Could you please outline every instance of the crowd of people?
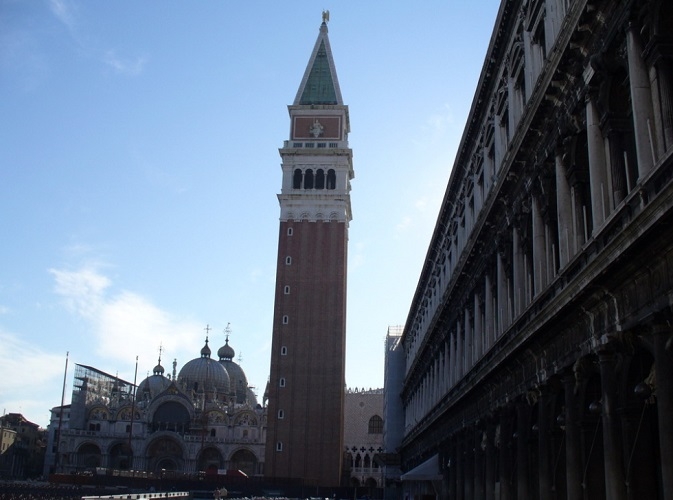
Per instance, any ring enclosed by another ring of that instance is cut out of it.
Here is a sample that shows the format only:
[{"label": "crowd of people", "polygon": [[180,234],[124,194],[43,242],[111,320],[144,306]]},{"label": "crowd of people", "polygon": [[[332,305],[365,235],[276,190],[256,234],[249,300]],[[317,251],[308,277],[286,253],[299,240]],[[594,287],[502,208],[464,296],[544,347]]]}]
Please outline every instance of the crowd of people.
[{"label": "crowd of people", "polygon": [[[4,500],[65,500],[80,499],[84,494],[81,487],[69,485],[59,485],[37,482],[28,482],[11,481],[7,482],[0,482],[0,497]],[[89,489],[85,492],[87,496],[104,494],[104,492],[97,492]]]}]

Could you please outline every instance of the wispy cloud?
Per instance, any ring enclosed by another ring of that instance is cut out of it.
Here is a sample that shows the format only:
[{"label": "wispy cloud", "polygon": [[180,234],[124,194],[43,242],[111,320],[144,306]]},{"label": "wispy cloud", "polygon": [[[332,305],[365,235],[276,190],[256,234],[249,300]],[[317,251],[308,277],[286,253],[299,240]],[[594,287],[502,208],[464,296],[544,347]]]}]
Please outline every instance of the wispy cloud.
[{"label": "wispy cloud", "polygon": [[64,357],[50,353],[42,351],[37,344],[20,339],[18,335],[5,331],[0,330],[0,379],[2,383],[1,397],[3,406],[10,411],[23,413],[29,420],[44,424],[48,416],[48,409],[53,406],[54,394],[54,388],[60,385],[64,368]]},{"label": "wispy cloud", "polygon": [[104,55],[103,60],[107,66],[113,69],[116,73],[133,76],[139,75],[143,71],[147,58],[143,56],[139,56],[134,58],[123,58],[117,55],[115,50],[108,50]]},{"label": "wispy cloud", "polygon": [[177,318],[153,304],[151,300],[129,290],[113,291],[113,282],[95,266],[87,265],[75,270],[55,269],[49,270],[55,280],[55,291],[62,299],[72,313],[90,322],[95,341],[97,355],[107,360],[127,361],[139,353],[146,356],[156,352],[160,342],[170,357],[177,357],[183,360],[193,358],[197,350],[195,333],[203,327],[194,321]]},{"label": "wispy cloud", "polygon": [[75,5],[67,0],[50,0],[49,5],[50,9],[56,18],[72,32],[76,26],[76,10]]},{"label": "wispy cloud", "polygon": [[148,58],[143,56],[131,57],[126,57],[120,56],[115,48],[101,50],[97,47],[98,43],[96,37],[86,37],[86,23],[80,17],[76,6],[71,0],[49,0],[49,8],[56,19],[67,28],[69,34],[80,50],[87,56],[98,60],[118,74],[130,76],[136,76],[142,73]]},{"label": "wispy cloud", "polygon": [[412,219],[410,216],[404,216],[395,226],[395,234],[399,237],[411,227]]}]

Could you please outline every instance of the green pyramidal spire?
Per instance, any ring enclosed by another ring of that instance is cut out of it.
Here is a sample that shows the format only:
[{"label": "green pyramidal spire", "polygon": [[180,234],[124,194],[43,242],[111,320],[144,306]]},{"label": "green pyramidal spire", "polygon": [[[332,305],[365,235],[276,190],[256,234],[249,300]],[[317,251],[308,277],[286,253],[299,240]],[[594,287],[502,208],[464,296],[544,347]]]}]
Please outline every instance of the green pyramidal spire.
[{"label": "green pyramidal spire", "polygon": [[296,105],[326,105],[343,104],[328,37],[326,19],[324,19],[320,27],[320,32],[307,67],[294,103]]}]

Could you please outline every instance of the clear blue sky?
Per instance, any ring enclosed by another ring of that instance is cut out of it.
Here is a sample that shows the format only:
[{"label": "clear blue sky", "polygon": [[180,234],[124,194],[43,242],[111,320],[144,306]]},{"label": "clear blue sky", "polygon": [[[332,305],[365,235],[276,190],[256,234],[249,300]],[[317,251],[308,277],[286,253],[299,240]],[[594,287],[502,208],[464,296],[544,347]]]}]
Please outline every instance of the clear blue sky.
[{"label": "clear blue sky", "polygon": [[213,356],[224,342],[224,328],[231,323],[230,343],[261,400],[269,368],[281,177],[279,149],[290,133],[287,106],[293,101],[318,33],[322,9],[330,9],[329,35],[343,97],[350,110],[355,177],[352,183],[353,220],[350,225],[346,385],[350,387],[383,387],[384,338],[388,327],[405,321],[486,52],[499,4],[497,0],[369,1],[276,1],[236,2],[5,0],[0,2],[0,362],[0,411],[22,413],[30,420],[46,427],[50,408],[60,404],[66,352],[70,352],[65,401],[69,403],[74,363],[90,365],[133,382],[136,355],[139,383],[156,364],[161,344],[167,373],[199,355],[209,323]]}]

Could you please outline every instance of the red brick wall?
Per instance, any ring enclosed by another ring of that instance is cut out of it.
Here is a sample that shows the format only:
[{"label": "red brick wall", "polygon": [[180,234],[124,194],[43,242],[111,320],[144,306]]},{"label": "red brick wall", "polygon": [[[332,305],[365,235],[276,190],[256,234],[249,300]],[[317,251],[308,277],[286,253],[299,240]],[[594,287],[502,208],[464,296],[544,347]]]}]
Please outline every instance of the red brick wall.
[{"label": "red brick wall", "polygon": [[[343,440],[343,410],[345,371],[346,280],[347,260],[347,226],[343,222],[281,222],[280,226],[271,364],[265,474],[270,477],[301,477],[308,484],[335,486],[339,484],[341,472]],[[283,443],[283,452],[276,451],[276,445],[279,441]],[[282,421],[277,418],[279,408],[285,412]],[[285,379],[285,387],[278,386],[281,377]],[[282,346],[287,347],[287,355],[281,355]],[[286,264],[286,257],[293,259],[290,265]],[[288,324],[283,324],[283,316],[288,317]],[[292,228],[293,234],[288,237],[288,228]],[[289,285],[289,293],[284,289]]]}]

